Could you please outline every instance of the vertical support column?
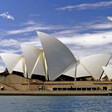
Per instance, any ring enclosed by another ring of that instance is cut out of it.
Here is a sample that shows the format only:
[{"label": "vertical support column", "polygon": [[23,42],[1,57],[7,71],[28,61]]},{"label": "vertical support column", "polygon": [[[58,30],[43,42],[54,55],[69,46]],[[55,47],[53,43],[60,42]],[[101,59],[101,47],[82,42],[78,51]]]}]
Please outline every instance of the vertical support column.
[{"label": "vertical support column", "polygon": [[28,75],[26,73],[25,60],[23,56],[22,57],[22,62],[23,74],[25,78],[28,78]]},{"label": "vertical support column", "polygon": [[45,74],[45,79],[48,80],[49,80],[48,71],[47,69],[47,65],[44,52],[42,53],[43,57],[43,62]]},{"label": "vertical support column", "polygon": [[77,69],[77,63],[76,61],[75,70],[75,76],[74,81],[76,81]]}]

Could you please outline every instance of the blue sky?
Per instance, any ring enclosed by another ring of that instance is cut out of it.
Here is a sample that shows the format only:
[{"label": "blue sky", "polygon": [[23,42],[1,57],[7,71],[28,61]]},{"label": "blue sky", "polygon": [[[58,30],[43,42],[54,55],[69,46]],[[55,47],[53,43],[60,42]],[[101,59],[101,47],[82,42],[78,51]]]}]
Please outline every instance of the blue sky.
[{"label": "blue sky", "polygon": [[[0,53],[14,53],[21,54],[20,44],[28,44],[41,48],[40,42],[36,33],[37,30],[40,31],[53,35],[67,45],[68,47],[73,53],[77,59],[79,59],[85,56],[97,53],[107,53],[112,54],[112,0],[9,0],[1,0],[0,3]],[[0,65],[4,65],[2,61],[0,61]]]}]

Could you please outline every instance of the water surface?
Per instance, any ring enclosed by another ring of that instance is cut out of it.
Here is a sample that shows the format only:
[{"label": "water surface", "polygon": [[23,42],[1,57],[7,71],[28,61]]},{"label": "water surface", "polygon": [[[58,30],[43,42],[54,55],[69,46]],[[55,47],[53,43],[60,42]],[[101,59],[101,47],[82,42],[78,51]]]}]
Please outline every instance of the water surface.
[{"label": "water surface", "polygon": [[0,96],[0,112],[112,112],[112,96]]}]

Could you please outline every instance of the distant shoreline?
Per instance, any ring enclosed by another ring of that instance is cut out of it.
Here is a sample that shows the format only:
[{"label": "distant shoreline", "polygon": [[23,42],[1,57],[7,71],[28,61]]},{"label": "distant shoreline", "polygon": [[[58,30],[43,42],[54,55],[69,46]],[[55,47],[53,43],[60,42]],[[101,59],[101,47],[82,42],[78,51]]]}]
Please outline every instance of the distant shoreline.
[{"label": "distant shoreline", "polygon": [[34,96],[32,95],[36,96],[34,95],[41,96],[45,96],[43,95],[48,96],[61,96],[59,95],[66,96],[64,95],[69,96],[112,96],[112,91],[0,91],[0,95],[27,95],[25,96],[30,95]]}]

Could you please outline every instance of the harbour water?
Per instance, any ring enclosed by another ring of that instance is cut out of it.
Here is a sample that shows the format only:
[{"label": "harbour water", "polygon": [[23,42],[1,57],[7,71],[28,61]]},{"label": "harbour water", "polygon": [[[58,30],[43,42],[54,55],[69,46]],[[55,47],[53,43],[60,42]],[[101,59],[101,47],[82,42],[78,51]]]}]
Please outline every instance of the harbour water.
[{"label": "harbour water", "polygon": [[0,96],[0,112],[112,112],[112,96]]}]

